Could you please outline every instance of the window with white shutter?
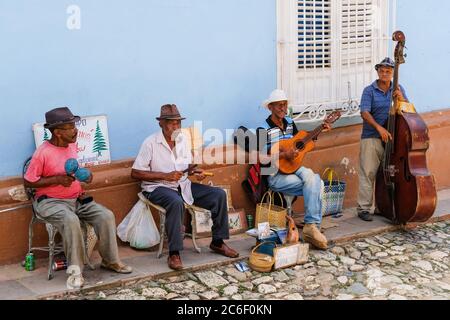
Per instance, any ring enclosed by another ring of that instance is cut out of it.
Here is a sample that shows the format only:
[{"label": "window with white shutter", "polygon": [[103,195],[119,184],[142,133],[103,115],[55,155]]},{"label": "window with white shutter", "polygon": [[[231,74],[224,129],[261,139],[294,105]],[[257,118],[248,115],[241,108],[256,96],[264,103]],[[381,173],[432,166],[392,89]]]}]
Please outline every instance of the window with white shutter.
[{"label": "window with white shutter", "polygon": [[298,68],[329,68],[331,65],[331,0],[304,0],[298,2]]},{"label": "window with white shutter", "polygon": [[367,1],[363,0],[345,0],[341,2],[341,57],[343,65],[370,63],[372,56],[372,27],[373,29],[372,20],[374,18],[373,11],[374,13],[372,0]]},{"label": "window with white shutter", "polygon": [[392,32],[389,28],[390,20],[394,15],[390,12],[395,4],[388,0],[277,0],[278,32],[278,87],[285,90],[290,100],[290,104],[298,121],[316,121],[325,117],[327,111],[338,109],[343,111],[344,116],[359,115],[359,100],[363,89],[377,78],[373,66],[387,55]]}]

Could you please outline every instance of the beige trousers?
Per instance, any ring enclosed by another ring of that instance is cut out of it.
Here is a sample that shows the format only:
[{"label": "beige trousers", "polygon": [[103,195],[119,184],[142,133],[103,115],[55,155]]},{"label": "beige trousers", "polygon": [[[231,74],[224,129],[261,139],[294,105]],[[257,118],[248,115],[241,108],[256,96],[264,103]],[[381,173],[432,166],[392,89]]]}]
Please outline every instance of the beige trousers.
[{"label": "beige trousers", "polygon": [[359,187],[357,212],[368,211],[369,213],[372,209],[374,201],[374,191],[376,175],[383,158],[384,150],[381,139],[373,138],[362,139],[360,145],[360,157],[359,180]]},{"label": "beige trousers", "polygon": [[99,252],[103,259],[108,263],[119,263],[118,249],[117,244],[115,218],[113,213],[109,210],[93,201],[87,204],[82,205],[77,199],[58,199],[48,198],[40,202],[34,201],[33,205],[36,213],[47,222],[55,226],[62,235],[64,252],[68,261],[68,266],[74,265],[79,266],[82,271],[86,260],[84,247],[85,246],[80,223],[80,219],[91,225],[92,225],[99,240],[98,245]]}]

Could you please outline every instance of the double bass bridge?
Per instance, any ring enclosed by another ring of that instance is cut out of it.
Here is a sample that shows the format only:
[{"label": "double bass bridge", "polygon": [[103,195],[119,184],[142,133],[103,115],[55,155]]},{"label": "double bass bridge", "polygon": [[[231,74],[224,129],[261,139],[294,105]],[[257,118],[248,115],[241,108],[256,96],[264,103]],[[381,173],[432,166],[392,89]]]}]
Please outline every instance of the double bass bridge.
[{"label": "double bass bridge", "polygon": [[395,165],[389,165],[385,170],[385,171],[388,175],[390,177],[395,177],[397,173],[401,172],[399,170],[398,168],[397,170]]}]

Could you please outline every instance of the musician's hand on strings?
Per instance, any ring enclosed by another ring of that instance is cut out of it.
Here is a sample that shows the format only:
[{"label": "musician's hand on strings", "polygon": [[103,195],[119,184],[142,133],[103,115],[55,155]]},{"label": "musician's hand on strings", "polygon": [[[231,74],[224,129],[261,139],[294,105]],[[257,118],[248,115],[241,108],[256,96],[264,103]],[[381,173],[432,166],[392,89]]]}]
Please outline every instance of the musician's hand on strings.
[{"label": "musician's hand on strings", "polygon": [[323,128],[322,132],[327,132],[331,130],[332,129],[331,124],[327,123],[325,123],[323,124]]},{"label": "musician's hand on strings", "polygon": [[406,101],[401,90],[399,89],[401,88],[397,88],[393,93],[393,96],[394,98],[399,100],[400,101]]},{"label": "musician's hand on strings", "polygon": [[200,182],[201,181],[203,181],[206,177],[205,173],[204,175],[204,170],[202,169],[196,169],[194,172],[194,174],[196,178],[196,180]]},{"label": "musician's hand on strings", "polygon": [[377,129],[381,137],[383,142],[386,143],[390,140],[392,140],[392,135],[383,127],[379,126]]},{"label": "musician's hand on strings", "polygon": [[298,156],[299,152],[298,150],[290,149],[290,150],[282,152],[281,155],[281,157],[289,161],[293,160]]},{"label": "musician's hand on strings", "polygon": [[172,171],[174,172],[166,173],[166,176],[165,180],[169,181],[173,181],[175,182],[180,180],[183,175],[184,174],[180,171]]}]

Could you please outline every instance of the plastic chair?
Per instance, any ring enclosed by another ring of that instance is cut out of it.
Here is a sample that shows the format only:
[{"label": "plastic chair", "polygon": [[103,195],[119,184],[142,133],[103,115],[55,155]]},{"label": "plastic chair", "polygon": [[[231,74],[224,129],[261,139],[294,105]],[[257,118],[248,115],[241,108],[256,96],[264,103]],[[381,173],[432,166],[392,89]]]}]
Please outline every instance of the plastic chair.
[{"label": "plastic chair", "polygon": [[[161,238],[157,255],[157,259],[162,257],[162,252],[163,248],[164,240],[167,235],[165,230],[166,210],[162,207],[152,202],[140,191],[138,194],[139,199],[143,201],[147,206],[150,211],[151,206],[152,207],[157,210],[159,215],[160,221],[160,230]],[[201,250],[198,246],[196,242],[196,218],[195,211],[198,207],[184,203],[185,207],[191,216],[191,221],[192,233],[185,233],[192,238],[194,250],[201,254]]]},{"label": "plastic chair", "polygon": [[[32,211],[32,216],[29,225],[29,229],[28,234],[29,238],[28,245],[28,253],[32,253],[34,251],[43,251],[49,253],[49,257],[47,277],[49,281],[54,277],[54,273],[53,266],[55,256],[64,252],[62,243],[55,243],[55,237],[58,231],[56,227],[52,224],[48,223],[36,213],[33,205],[31,205]],[[44,247],[33,247],[32,243],[34,231],[34,225],[37,223],[44,223],[48,234],[48,245]],[[87,240],[88,228],[92,228],[91,226],[83,222],[82,221],[81,228],[82,228],[85,246],[85,256],[87,261],[85,263],[93,270],[95,269],[92,265],[89,260],[88,254],[88,245]],[[29,200],[34,201],[35,190],[31,188],[24,187]],[[24,163],[22,173],[23,179],[29,166],[31,160],[30,156]]]},{"label": "plastic chair", "polygon": [[[293,212],[292,211],[292,205],[294,201],[295,201],[297,197],[302,196],[302,194],[296,195],[288,195],[284,193],[276,191],[273,190],[269,188],[269,191],[271,191],[275,193],[279,193],[282,195],[283,199],[286,203],[286,208],[289,216],[292,217]],[[278,205],[283,206],[284,206],[284,203]]]},{"label": "plastic chair", "polygon": [[292,204],[296,196],[289,195],[283,194],[283,196],[286,202],[288,215],[291,217],[292,217]]}]

